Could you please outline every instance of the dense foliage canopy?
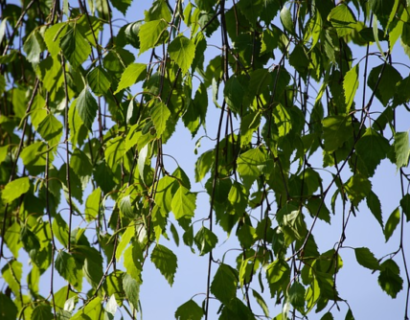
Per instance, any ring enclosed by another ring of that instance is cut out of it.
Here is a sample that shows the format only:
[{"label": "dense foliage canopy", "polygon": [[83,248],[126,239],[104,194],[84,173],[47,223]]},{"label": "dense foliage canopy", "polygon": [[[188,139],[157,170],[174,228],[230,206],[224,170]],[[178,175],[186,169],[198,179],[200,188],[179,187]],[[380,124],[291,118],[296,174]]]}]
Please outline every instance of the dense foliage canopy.
[{"label": "dense foliage canopy", "polygon": [[[408,320],[410,280],[405,248],[406,224],[410,219],[409,124],[410,82],[408,56],[410,52],[410,2],[405,0],[308,0],[294,1],[272,0],[154,0],[145,11],[138,8],[141,1],[121,0],[24,0],[20,2],[0,1],[1,16],[0,31],[1,72],[0,79],[0,319],[114,319],[116,312],[126,318],[141,319],[145,305],[139,300],[146,268],[157,268],[172,287],[179,265],[190,262],[179,259],[172,241],[202,257],[207,270],[198,281],[203,284],[202,292],[192,292],[187,283],[182,303],[171,316],[181,320],[218,319],[294,319],[298,318],[332,319],[342,304],[346,319],[355,319],[347,297],[338,292],[338,273],[343,269],[343,250],[354,250],[357,267],[369,269],[388,299],[404,293],[401,315]],[[399,242],[395,250],[376,257],[369,247],[345,245],[349,222],[364,211],[372,213],[387,241],[397,233]],[[401,193],[392,213],[383,211],[374,188],[382,161],[396,167]],[[177,150],[167,147],[180,127],[197,142],[194,151],[180,144]],[[330,235],[328,243],[316,243],[320,222],[338,226],[338,233]],[[186,157],[194,160],[192,172],[179,163]],[[226,238],[234,239],[232,246],[223,244]]]}]

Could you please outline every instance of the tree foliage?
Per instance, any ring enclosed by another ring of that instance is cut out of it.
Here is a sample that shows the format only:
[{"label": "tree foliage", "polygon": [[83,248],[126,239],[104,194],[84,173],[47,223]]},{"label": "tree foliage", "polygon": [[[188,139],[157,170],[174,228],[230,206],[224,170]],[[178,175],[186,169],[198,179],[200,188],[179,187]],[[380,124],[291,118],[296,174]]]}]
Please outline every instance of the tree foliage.
[{"label": "tree foliage", "polygon": [[[410,219],[409,131],[399,127],[397,117],[409,117],[410,83],[407,59],[403,64],[394,59],[393,48],[401,48],[410,56],[409,3],[401,0],[342,1],[216,0],[156,0],[137,18],[127,13],[138,1],[125,0],[21,1],[21,5],[1,1],[0,46],[0,172],[1,274],[0,311],[1,319],[114,319],[117,309],[135,320],[142,311],[139,293],[144,281],[144,268],[156,268],[172,287],[181,261],[165,238],[188,247],[194,255],[206,256],[203,293],[186,291],[186,302],[174,308],[176,319],[282,319],[306,317],[333,319],[335,308],[350,301],[338,292],[338,274],[343,267],[342,252],[353,251],[359,265],[377,274],[379,288],[394,299],[401,291],[407,292],[403,312],[408,319],[410,280],[404,241],[404,226]],[[370,211],[381,228],[387,242],[396,233],[400,241],[396,251],[377,257],[369,248],[345,246],[348,223],[361,211]],[[374,189],[381,163],[388,161],[396,167],[402,194],[392,214],[386,214]],[[192,150],[167,148],[175,131],[182,126],[197,142],[193,172],[177,164]],[[316,238],[318,221],[340,225],[336,243],[317,244]],[[236,239],[235,247],[216,252],[227,236]],[[207,139],[213,146],[204,152],[199,145]],[[234,261],[225,258],[226,254],[234,249],[238,254]],[[218,315],[211,314],[210,304],[218,304]],[[353,319],[354,310],[347,308],[346,319]],[[57,286],[56,277],[64,279],[64,285]],[[208,206],[199,200],[206,193]]]}]

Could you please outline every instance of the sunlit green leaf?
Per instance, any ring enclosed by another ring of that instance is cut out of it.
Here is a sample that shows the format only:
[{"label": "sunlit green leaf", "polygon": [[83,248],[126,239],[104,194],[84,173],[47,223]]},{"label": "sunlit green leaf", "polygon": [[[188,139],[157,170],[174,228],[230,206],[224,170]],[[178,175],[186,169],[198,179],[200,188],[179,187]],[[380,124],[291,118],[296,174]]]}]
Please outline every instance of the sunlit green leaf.
[{"label": "sunlit green leaf", "polygon": [[343,83],[344,94],[345,94],[346,111],[349,112],[354,101],[355,96],[357,90],[359,86],[359,65],[357,64],[347,72],[344,78]]},{"label": "sunlit green leaf", "polygon": [[153,48],[159,44],[159,40],[166,30],[168,26],[167,22],[163,20],[154,20],[144,23],[140,28],[139,36],[140,40],[140,49],[139,54],[144,52],[151,48]]},{"label": "sunlit green leaf", "polygon": [[280,13],[280,19],[284,27],[288,32],[293,33],[294,33],[294,27],[292,19],[290,10],[285,6],[284,5]]},{"label": "sunlit green leaf", "polygon": [[396,228],[400,221],[400,211],[398,207],[397,208],[393,210],[393,211],[389,217],[385,225],[384,233],[386,241],[387,242],[393,234]]},{"label": "sunlit green leaf", "polygon": [[29,191],[30,187],[30,182],[28,177],[22,177],[24,178],[19,178],[15,180],[8,183],[5,187],[1,194],[2,198],[5,203],[9,203],[18,198],[25,193]]},{"label": "sunlit green leaf", "polygon": [[162,135],[164,132],[166,128],[167,121],[169,118],[171,114],[169,110],[165,104],[161,102],[158,102],[154,104],[155,105],[151,108],[150,112],[152,120],[155,126],[156,132],[158,137]]},{"label": "sunlit green leaf", "polygon": [[356,19],[353,14],[349,7],[343,3],[339,5],[334,7],[327,18],[331,23],[336,30],[339,37],[342,37],[350,34],[355,28],[356,23]]},{"label": "sunlit green leaf", "polygon": [[397,168],[405,167],[408,165],[410,156],[410,151],[409,132],[407,131],[405,132],[396,132],[394,136],[394,141],[393,146],[395,154],[395,159]]},{"label": "sunlit green leaf", "polygon": [[79,31],[79,30],[74,27],[69,29],[65,35],[61,38],[60,43],[60,47],[63,51],[64,55],[73,66],[74,67],[79,67],[87,58],[91,52],[91,47],[88,42],[84,39],[83,35]]},{"label": "sunlit green leaf", "polygon": [[100,96],[107,94],[108,91],[111,85],[111,78],[108,72],[100,66],[98,66],[95,68],[87,74],[87,80],[89,85],[91,89],[95,95]]},{"label": "sunlit green leaf", "polygon": [[197,245],[199,252],[200,250],[200,255],[204,255],[211,251],[215,247],[218,242],[218,239],[216,235],[210,230],[204,227],[202,227],[197,233],[194,238],[195,244]]},{"label": "sunlit green leaf", "polygon": [[196,48],[194,43],[190,40],[182,35],[180,35],[171,42],[168,47],[168,51],[170,56],[178,65],[181,69],[183,74],[187,72],[192,64],[193,60],[195,56],[195,50]]},{"label": "sunlit green leaf", "polygon": [[76,107],[76,109],[81,119],[86,127],[91,131],[92,129],[92,125],[96,116],[98,108],[97,102],[96,101],[92,94],[91,94],[87,88],[84,88],[77,100]]},{"label": "sunlit green leaf", "polygon": [[17,296],[18,296],[20,291],[21,285],[21,280],[23,271],[23,267],[22,263],[16,260],[12,260],[7,262],[4,266],[1,271],[2,275],[3,278],[10,288],[16,297]]},{"label": "sunlit green leaf", "polygon": [[323,128],[324,146],[326,151],[331,152],[335,151],[340,148],[341,148],[344,142],[351,138],[353,132],[351,119],[350,116],[330,116],[322,120]]},{"label": "sunlit green leaf", "polygon": [[24,43],[24,44],[23,48],[27,55],[27,60],[31,62],[32,63],[39,63],[40,59],[40,54],[44,51],[46,46],[44,42],[43,38],[40,33],[36,30],[34,30],[28,37]]},{"label": "sunlit green leaf", "polygon": [[196,194],[192,193],[186,188],[184,186],[180,185],[178,189],[174,195],[171,204],[172,210],[174,214],[176,219],[186,218],[190,218],[194,216],[194,212],[196,207]]},{"label": "sunlit green leaf", "polygon": [[128,300],[133,306],[135,308],[138,310],[139,294],[140,287],[141,283],[140,283],[129,275],[128,274],[124,274],[123,278],[123,282],[122,282],[126,296]]},{"label": "sunlit green leaf", "polygon": [[115,92],[115,94],[116,94],[122,90],[127,88],[133,85],[138,81],[142,81],[145,77],[146,71],[146,66],[145,64],[137,63],[132,63],[125,69],[121,76],[121,79]]}]

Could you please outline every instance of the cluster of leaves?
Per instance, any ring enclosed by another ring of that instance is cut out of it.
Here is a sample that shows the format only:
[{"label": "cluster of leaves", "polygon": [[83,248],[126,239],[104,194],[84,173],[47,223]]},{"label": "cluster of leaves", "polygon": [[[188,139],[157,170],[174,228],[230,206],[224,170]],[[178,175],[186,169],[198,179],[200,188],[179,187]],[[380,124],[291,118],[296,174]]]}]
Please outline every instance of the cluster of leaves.
[{"label": "cluster of leaves", "polygon": [[[400,108],[408,111],[410,77],[403,77],[392,62],[392,48],[398,40],[408,55],[410,51],[409,7],[404,0],[343,1],[337,4],[330,0],[303,1],[255,0],[223,1],[212,0],[176,1],[154,0],[143,20],[127,23],[114,33],[113,11],[125,14],[132,1],[79,0],[77,8],[70,2],[38,0],[15,5],[1,2],[2,21],[0,25],[1,72],[0,79],[0,211],[1,233],[0,262],[4,290],[0,294],[0,316],[5,319],[113,319],[118,307],[135,319],[140,309],[139,294],[145,262],[149,259],[172,286],[178,263],[175,253],[159,241],[170,232],[178,245],[180,230],[185,245],[210,258],[206,293],[200,304],[192,298],[176,309],[176,319],[208,319],[211,295],[220,302],[219,319],[251,319],[269,317],[269,305],[279,305],[281,310],[275,319],[304,316],[313,310],[324,313],[323,319],[333,319],[330,309],[344,299],[338,294],[336,276],[343,265],[340,253],[350,215],[354,215],[364,200],[389,241],[397,226],[410,220],[409,174],[405,172],[410,161],[409,131],[396,131],[395,113]],[[196,213],[197,193],[193,191],[189,175],[179,165],[171,174],[164,163],[164,148],[180,122],[194,136],[203,131],[216,140],[215,147],[197,156],[194,181],[204,183],[210,205],[209,215],[202,217]],[[385,157],[398,167],[402,185],[402,199],[384,224],[379,199],[372,189],[371,179]],[[379,286],[393,299],[404,286],[395,258],[398,253],[406,260],[402,244],[396,252],[378,260],[368,248],[354,248],[358,264],[378,273]],[[331,224],[332,212],[343,217],[343,233],[336,245],[320,253],[314,237],[317,218]],[[236,236],[241,250],[234,266],[212,255],[219,238],[212,229],[218,224],[227,235]],[[310,161],[319,154],[332,177],[328,183]],[[46,271],[51,269],[50,296],[41,296],[39,280]],[[31,264],[24,286],[21,248],[28,254]],[[207,132],[206,119],[210,113],[219,115],[215,132]],[[54,271],[66,280],[67,285],[57,289],[53,284]],[[220,41],[218,54],[212,58],[206,55],[214,41]],[[272,300],[268,304],[263,297],[263,284],[267,282]],[[354,56],[353,45],[367,49],[362,59]],[[256,300],[265,316],[256,316],[251,306]],[[149,54],[149,63],[134,62],[142,53]],[[203,220],[200,228],[194,229],[193,217]],[[89,282],[88,291],[83,292],[83,278]],[[373,112],[377,103],[383,106],[382,112]],[[354,319],[350,308],[346,319]],[[372,68],[369,61],[381,61]],[[110,35],[105,44],[102,35]],[[409,279],[405,284],[408,298]],[[337,201],[343,209],[336,211]]]}]

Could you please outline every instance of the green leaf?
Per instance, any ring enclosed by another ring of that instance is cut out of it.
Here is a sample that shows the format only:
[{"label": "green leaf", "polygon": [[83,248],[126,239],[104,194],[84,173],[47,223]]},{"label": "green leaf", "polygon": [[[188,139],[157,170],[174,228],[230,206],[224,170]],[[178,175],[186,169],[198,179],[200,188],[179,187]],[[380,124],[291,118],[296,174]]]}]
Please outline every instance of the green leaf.
[{"label": "green leaf", "polygon": [[122,197],[120,201],[119,202],[119,206],[118,204],[121,213],[123,217],[130,218],[128,219],[133,219],[135,215],[133,207],[132,207],[130,195],[125,195],[127,196]]},{"label": "green leaf", "polygon": [[82,65],[82,64],[87,58],[91,53],[91,47],[84,37],[79,31],[76,27],[69,29],[66,34],[62,37],[60,43],[60,47],[62,50],[64,55],[68,60],[73,67],[77,68]]},{"label": "green leaf", "polygon": [[22,274],[23,270],[23,266],[21,262],[18,261],[13,259],[13,260],[7,262],[1,270],[3,278],[10,288],[16,297],[20,295],[21,283]]},{"label": "green leaf", "polygon": [[228,195],[228,200],[235,209],[236,212],[242,214],[245,210],[247,207],[249,197],[249,193],[245,187],[241,184],[235,181],[234,181]]},{"label": "green leaf", "polygon": [[125,145],[126,143],[124,137],[120,136],[114,138],[109,140],[107,143],[105,151],[105,158],[108,166],[112,169],[113,169],[115,164],[119,162],[123,157],[125,153]]},{"label": "green leaf", "polygon": [[59,46],[61,39],[66,33],[68,28],[68,24],[66,23],[58,23],[49,27],[46,31],[44,35],[44,39],[51,56],[56,56],[60,51],[60,46]]},{"label": "green leaf", "polygon": [[70,130],[69,134],[71,134],[69,138],[71,143],[75,146],[82,145],[88,134],[88,131],[82,120],[76,107],[77,101],[77,99],[73,101],[73,102],[69,108],[68,121]]},{"label": "green leaf", "polygon": [[103,277],[103,266],[102,268],[103,259],[101,253],[97,249],[86,246],[76,246],[76,250],[80,252],[80,253],[85,259],[83,267],[83,272],[87,280],[95,290]]},{"label": "green leaf", "polygon": [[97,297],[87,301],[87,303],[81,308],[78,311],[70,320],[100,319],[100,316],[102,312],[102,303],[101,298],[97,296]]},{"label": "green leaf", "polygon": [[386,157],[390,147],[388,140],[372,128],[368,128],[363,136],[359,140],[356,145],[357,155],[360,157],[367,169],[367,173],[369,174],[369,178],[373,176],[377,167],[380,163]]},{"label": "green leaf", "polygon": [[252,292],[253,296],[263,311],[265,316],[268,318],[269,318],[269,310],[268,306],[263,298],[256,290],[252,289]]},{"label": "green leaf", "polygon": [[160,137],[164,132],[166,128],[167,122],[171,114],[171,113],[165,104],[161,102],[156,102],[152,108],[150,109],[151,119],[155,126],[157,136]]},{"label": "green leaf", "polygon": [[249,85],[249,93],[250,93],[252,97],[257,96],[264,92],[268,87],[270,85],[272,85],[273,81],[272,74],[266,69],[255,69],[251,74]]},{"label": "green leaf", "polygon": [[140,28],[139,36],[140,40],[140,48],[139,55],[151,48],[156,47],[159,43],[161,37],[166,31],[168,24],[165,20],[154,20],[144,23]]},{"label": "green leaf", "polygon": [[382,289],[389,295],[394,299],[397,295],[403,288],[403,280],[400,276],[400,270],[397,264],[391,259],[384,261],[380,266],[380,274],[378,278],[378,282]]},{"label": "green leaf", "polygon": [[367,204],[370,210],[376,219],[379,223],[383,230],[383,224],[382,215],[381,204],[379,199],[377,195],[372,191],[370,191],[366,198]]},{"label": "green leaf", "polygon": [[154,20],[163,19],[168,22],[170,22],[172,17],[171,14],[170,9],[165,0],[155,0],[151,2],[153,3],[152,4],[148,11],[144,11],[145,20],[148,21]]},{"label": "green leaf", "polygon": [[133,226],[128,226],[125,231],[122,235],[120,240],[117,246],[115,256],[117,260],[118,261],[119,261],[121,257],[123,252],[125,249],[129,244],[132,238],[135,234],[135,227]]},{"label": "green leaf", "polygon": [[67,248],[68,244],[68,226],[67,224],[58,213],[54,218],[52,223],[52,227],[54,235],[63,246]]},{"label": "green leaf", "polygon": [[355,253],[356,259],[360,265],[361,265],[366,268],[373,270],[378,270],[379,268],[379,261],[375,258],[373,253],[367,248],[365,247],[361,247],[363,248],[355,248]]},{"label": "green leaf", "polygon": [[391,214],[388,219],[385,225],[384,233],[386,241],[387,242],[389,240],[400,221],[400,211],[398,206]]},{"label": "green leaf", "polygon": [[88,84],[95,95],[99,96],[106,95],[111,85],[111,77],[109,73],[103,68],[100,66],[98,66],[93,69],[87,74],[87,80]]},{"label": "green leaf", "polygon": [[367,196],[371,190],[371,182],[365,176],[358,174],[356,174],[350,178],[345,186],[348,196],[353,205],[357,207],[360,202]]},{"label": "green leaf", "polygon": [[245,92],[245,88],[242,86],[237,77],[238,76],[233,76],[228,79],[228,80],[225,85],[224,90],[224,95],[227,103],[230,109],[236,113],[241,113],[241,108]]},{"label": "green leaf", "polygon": [[205,255],[206,254],[211,251],[215,247],[218,242],[218,238],[217,237],[212,231],[208,229],[203,226],[197,233],[194,238],[195,243],[197,246],[201,256]]},{"label": "green leaf", "polygon": [[79,269],[73,256],[69,254],[64,251],[60,251],[57,256],[55,263],[55,267],[59,274],[67,281],[78,290],[81,290],[82,284],[82,273],[81,269]]},{"label": "green leaf", "polygon": [[336,115],[338,116],[329,116],[322,120],[323,129],[324,145],[326,152],[333,152],[341,148],[344,143],[352,137],[353,132],[351,118],[350,116]]},{"label": "green leaf", "polygon": [[330,212],[326,206],[324,202],[322,205],[322,200],[317,197],[313,197],[308,200],[307,207],[312,217],[318,216],[318,218],[330,224],[331,219],[330,214]]},{"label": "green leaf", "polygon": [[101,188],[97,188],[93,190],[93,191],[88,197],[86,201],[85,208],[85,216],[87,221],[91,221],[98,218],[99,217],[101,200]]},{"label": "green leaf", "polygon": [[289,110],[280,104],[279,104],[274,108],[273,113],[275,120],[275,124],[276,124],[278,128],[279,134],[281,137],[286,135],[291,131],[294,121],[292,121],[292,119],[290,115]]},{"label": "green leaf", "polygon": [[214,154],[215,156],[214,150],[209,150],[205,152],[200,156],[198,158],[195,165],[195,180],[196,182],[200,182],[206,175],[211,169],[214,163]]},{"label": "green leaf", "polygon": [[177,189],[178,189],[178,185],[177,181],[173,178],[169,176],[166,176],[159,180],[157,187],[157,190],[155,194],[155,203],[160,207],[167,213],[171,211],[171,205],[172,201]]},{"label": "green leaf", "polygon": [[8,154],[8,152],[9,146],[7,145],[3,146],[0,146],[0,164],[5,160]]},{"label": "green leaf", "polygon": [[348,112],[350,112],[352,104],[353,104],[357,89],[358,89],[359,85],[359,64],[357,64],[349,70],[346,74],[343,81],[343,87],[345,96],[346,110]]},{"label": "green leaf", "polygon": [[145,166],[148,158],[149,148],[149,144],[146,144],[139,152],[138,158],[137,165],[139,171],[139,175],[140,175],[142,181],[145,182],[144,179],[145,176],[144,173]]},{"label": "green leaf", "polygon": [[179,246],[180,240],[178,232],[174,224],[172,223],[171,222],[170,229],[171,233],[177,247]]},{"label": "green leaf", "polygon": [[0,94],[2,95],[4,92],[6,88],[6,81],[4,77],[4,75],[0,75]]},{"label": "green leaf", "polygon": [[184,186],[180,185],[178,189],[174,195],[171,203],[171,207],[176,219],[187,218],[191,218],[194,216],[194,212],[196,207],[196,194],[192,193],[186,188]]},{"label": "green leaf", "polygon": [[172,286],[177,268],[177,258],[175,254],[169,249],[164,246],[157,244],[152,252],[151,256],[151,260],[156,267],[167,280],[170,285]]},{"label": "green leaf", "polygon": [[283,7],[280,13],[280,19],[285,29],[292,34],[294,33],[294,27],[290,11],[286,6],[283,6]]},{"label": "green leaf", "polygon": [[6,203],[10,203],[14,200],[17,199],[22,195],[29,191],[30,187],[30,182],[28,177],[23,177],[10,182],[6,185],[1,194],[3,202]]},{"label": "green leaf", "polygon": [[52,114],[48,114],[38,126],[38,132],[42,137],[42,138],[48,142],[49,142],[50,146],[54,146],[58,144],[60,141],[62,134],[63,130],[63,126],[61,122]]},{"label": "green leaf", "polygon": [[117,1],[112,1],[111,4],[119,11],[125,16],[128,8],[129,8],[132,2],[132,0],[115,0]]},{"label": "green leaf", "polygon": [[214,276],[211,286],[211,293],[219,300],[224,304],[228,304],[230,300],[236,297],[236,293],[238,282],[236,271],[227,264],[221,263],[219,267]]},{"label": "green leaf", "polygon": [[138,241],[133,241],[132,243],[125,252],[123,256],[124,258],[124,266],[126,269],[128,274],[135,280],[139,283],[142,283],[141,277],[142,267],[143,255],[142,250]]},{"label": "green leaf", "polygon": [[272,167],[272,160],[267,159],[266,155],[262,152],[261,148],[254,148],[256,149],[251,149],[239,155],[237,162],[237,169],[239,174],[242,178],[245,186],[248,190],[252,184],[263,172]]},{"label": "green leaf", "polygon": [[31,316],[31,319],[34,320],[53,320],[54,318],[53,314],[52,313],[52,309],[50,304],[41,303],[35,307]]},{"label": "green leaf", "polygon": [[86,87],[85,87],[77,98],[76,109],[82,121],[89,131],[92,131],[92,124],[96,116],[98,108],[97,102],[93,96]]},{"label": "green leaf", "polygon": [[343,3],[341,3],[333,8],[330,12],[327,18],[335,29],[339,38],[346,36],[353,32],[355,29],[357,21],[349,7]]},{"label": "green leaf", "polygon": [[370,88],[374,91],[377,98],[381,101],[384,106],[387,106],[388,102],[394,95],[396,91],[396,85],[402,78],[400,74],[394,67],[389,64],[383,64],[373,68],[369,74],[367,83]]},{"label": "green leaf", "polygon": [[136,280],[128,274],[124,274],[122,282],[125,294],[130,304],[132,304],[134,308],[138,310],[139,295],[140,287],[141,283]]},{"label": "green leaf", "polygon": [[137,63],[133,63],[129,65],[128,65],[126,69],[124,71],[121,76],[121,79],[118,85],[117,89],[114,94],[116,94],[122,90],[127,88],[135,84],[136,82],[141,81],[146,78],[146,70],[147,66],[145,64]]},{"label": "green leaf", "polygon": [[289,301],[295,308],[304,310],[303,309],[305,304],[305,289],[303,285],[299,282],[295,281],[291,286],[289,290],[288,291],[288,297]]},{"label": "green leaf", "polygon": [[34,64],[36,64],[40,62],[40,54],[45,50],[46,46],[42,37],[38,30],[34,30],[27,38],[24,44],[23,48],[26,53],[26,57],[28,61]]},{"label": "green leaf", "polygon": [[334,320],[334,318],[331,312],[326,312],[321,318],[320,320]]},{"label": "green leaf", "polygon": [[202,308],[198,306],[198,305],[195,301],[191,300],[190,300],[179,306],[175,313],[175,318],[178,320],[199,320],[203,317],[204,313]]},{"label": "green leaf", "polygon": [[190,40],[182,35],[178,35],[168,46],[168,51],[170,58],[174,60],[178,65],[181,68],[182,74],[185,74],[189,69],[192,64],[193,60],[194,60],[196,47],[194,43]]},{"label": "green leaf", "polygon": [[402,208],[403,212],[406,216],[406,221],[409,222],[410,220],[410,194],[406,194],[400,201],[400,204]]},{"label": "green leaf", "polygon": [[20,236],[21,228],[19,224],[15,221],[14,223],[7,228],[4,238],[4,240],[7,245],[7,246],[12,253],[15,258],[18,258],[18,254],[19,250],[22,246],[22,244],[20,240]]},{"label": "green leaf", "polygon": [[4,320],[14,320],[18,318],[18,311],[16,306],[10,298],[6,295],[1,292],[0,293],[0,318]]},{"label": "green leaf", "polygon": [[114,293],[109,299],[105,307],[106,315],[109,320],[113,320],[117,311],[118,305]]},{"label": "green leaf", "polygon": [[346,314],[345,320],[355,320],[355,319],[351,310],[350,308]]},{"label": "green leaf", "polygon": [[266,270],[266,275],[271,295],[272,299],[278,291],[279,294],[281,291],[286,289],[289,283],[290,271],[289,267],[287,263],[281,259],[277,259],[268,266]]},{"label": "green leaf", "polygon": [[405,132],[396,132],[394,135],[394,141],[393,146],[395,154],[395,161],[397,168],[398,169],[402,167],[407,167],[409,163],[410,155],[410,151],[409,132],[407,131]]}]

